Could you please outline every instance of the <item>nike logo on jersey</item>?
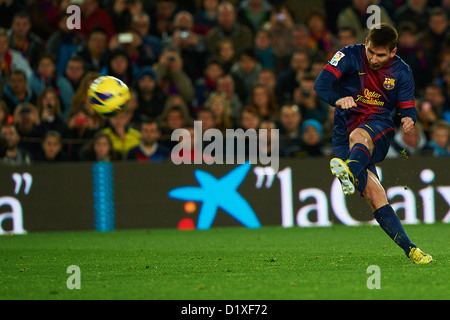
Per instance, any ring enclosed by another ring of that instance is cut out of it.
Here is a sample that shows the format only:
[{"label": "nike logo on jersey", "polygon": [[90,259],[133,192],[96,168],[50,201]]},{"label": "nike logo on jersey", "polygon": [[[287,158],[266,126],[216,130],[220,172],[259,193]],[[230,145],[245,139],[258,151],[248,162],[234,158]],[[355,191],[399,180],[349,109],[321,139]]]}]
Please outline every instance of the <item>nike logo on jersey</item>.
[{"label": "nike logo on jersey", "polygon": [[365,75],[367,73],[358,72],[359,75]]}]

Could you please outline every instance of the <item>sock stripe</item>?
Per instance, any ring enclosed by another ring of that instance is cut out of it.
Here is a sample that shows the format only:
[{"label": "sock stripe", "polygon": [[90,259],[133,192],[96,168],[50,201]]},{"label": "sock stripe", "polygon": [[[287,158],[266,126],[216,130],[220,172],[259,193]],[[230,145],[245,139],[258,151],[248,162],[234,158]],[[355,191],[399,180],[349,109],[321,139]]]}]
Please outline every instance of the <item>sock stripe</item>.
[{"label": "sock stripe", "polygon": [[351,150],[359,149],[364,151],[369,159],[370,159],[370,154],[365,150],[367,149],[359,147],[355,147]]}]

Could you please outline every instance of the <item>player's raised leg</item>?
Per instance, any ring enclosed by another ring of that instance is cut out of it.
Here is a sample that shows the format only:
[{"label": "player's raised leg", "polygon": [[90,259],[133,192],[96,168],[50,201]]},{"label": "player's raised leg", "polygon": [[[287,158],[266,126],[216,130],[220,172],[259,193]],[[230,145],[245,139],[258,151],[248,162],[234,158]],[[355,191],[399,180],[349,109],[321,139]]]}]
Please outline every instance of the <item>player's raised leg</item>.
[{"label": "player's raised leg", "polygon": [[330,169],[332,174],[340,180],[343,191],[345,195],[352,195],[355,191],[358,184],[360,192],[364,189],[365,185],[363,184],[359,185],[360,182],[365,182],[367,179],[366,168],[370,161],[372,151],[374,147],[374,144],[370,135],[365,129],[357,128],[349,135],[349,147],[350,151],[348,159],[333,158],[330,162]]}]

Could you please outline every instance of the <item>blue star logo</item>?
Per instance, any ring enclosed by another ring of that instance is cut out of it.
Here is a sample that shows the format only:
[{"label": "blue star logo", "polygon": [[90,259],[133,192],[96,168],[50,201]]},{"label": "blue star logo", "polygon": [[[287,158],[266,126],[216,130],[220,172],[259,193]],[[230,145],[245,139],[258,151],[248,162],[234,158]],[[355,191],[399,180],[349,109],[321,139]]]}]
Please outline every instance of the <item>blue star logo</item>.
[{"label": "blue star logo", "polygon": [[249,204],[240,194],[237,189],[242,183],[251,167],[250,163],[247,162],[234,169],[226,175],[219,179],[204,171],[200,170],[196,170],[194,175],[201,187],[187,186],[174,189],[169,192],[169,196],[176,199],[190,201],[201,201],[202,204],[198,218],[197,229],[209,229],[214,221],[218,208],[222,209],[245,226],[249,228],[259,228],[261,225],[255,213]]}]

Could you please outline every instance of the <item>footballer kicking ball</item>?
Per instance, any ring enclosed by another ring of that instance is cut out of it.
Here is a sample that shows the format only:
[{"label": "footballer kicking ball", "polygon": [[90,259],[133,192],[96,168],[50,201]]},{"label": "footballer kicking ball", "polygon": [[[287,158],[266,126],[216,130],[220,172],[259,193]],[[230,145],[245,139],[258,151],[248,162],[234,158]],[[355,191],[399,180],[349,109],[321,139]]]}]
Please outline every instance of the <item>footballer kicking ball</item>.
[{"label": "footballer kicking ball", "polygon": [[110,118],[126,111],[131,97],[129,87],[121,80],[111,76],[101,76],[96,79],[93,82],[90,86],[88,92],[88,97],[90,105],[94,110],[96,112],[103,117]]}]

